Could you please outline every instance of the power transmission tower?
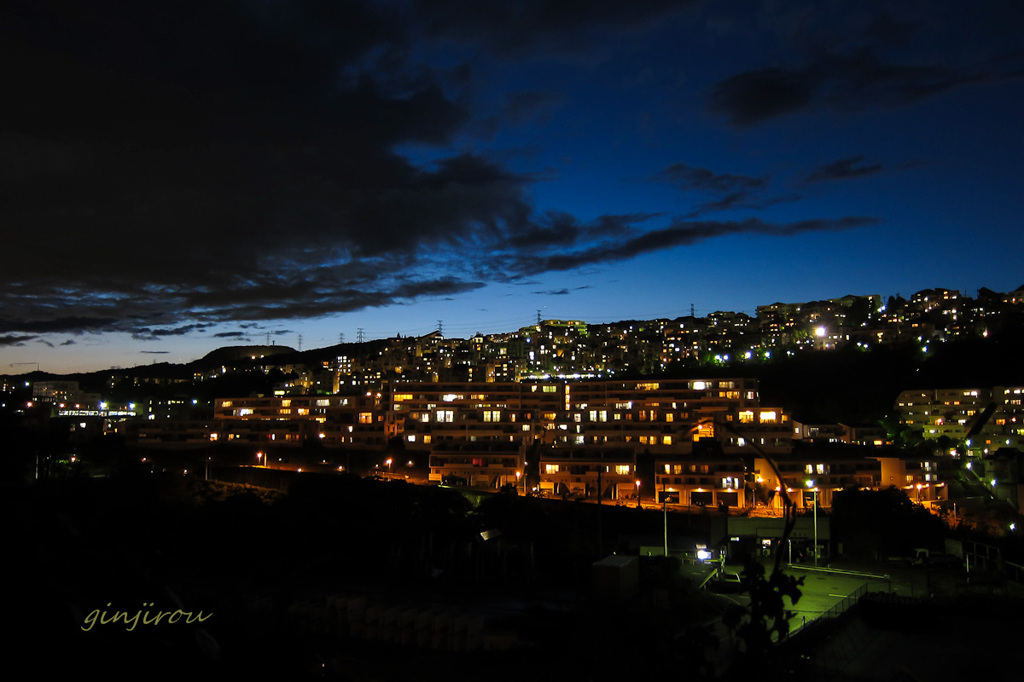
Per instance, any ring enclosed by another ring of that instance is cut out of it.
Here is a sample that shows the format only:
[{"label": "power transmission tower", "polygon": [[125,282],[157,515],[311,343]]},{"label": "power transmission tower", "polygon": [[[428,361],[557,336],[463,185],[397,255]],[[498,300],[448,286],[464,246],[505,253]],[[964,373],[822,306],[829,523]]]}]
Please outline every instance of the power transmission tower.
[{"label": "power transmission tower", "polygon": [[363,343],[364,341],[364,332],[363,328],[358,328],[357,331],[357,342],[359,343]]},{"label": "power transmission tower", "polygon": [[441,335],[443,336],[443,321],[438,319],[437,324],[437,332]]}]

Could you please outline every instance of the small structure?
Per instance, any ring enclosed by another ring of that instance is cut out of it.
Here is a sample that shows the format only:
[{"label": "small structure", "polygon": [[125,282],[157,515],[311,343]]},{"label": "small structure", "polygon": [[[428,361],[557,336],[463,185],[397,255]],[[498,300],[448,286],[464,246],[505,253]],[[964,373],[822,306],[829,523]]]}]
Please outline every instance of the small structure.
[{"label": "small structure", "polygon": [[639,581],[639,560],[637,556],[623,555],[611,555],[597,562],[592,565],[592,578],[593,592],[596,599],[621,602],[631,598],[637,593]]}]

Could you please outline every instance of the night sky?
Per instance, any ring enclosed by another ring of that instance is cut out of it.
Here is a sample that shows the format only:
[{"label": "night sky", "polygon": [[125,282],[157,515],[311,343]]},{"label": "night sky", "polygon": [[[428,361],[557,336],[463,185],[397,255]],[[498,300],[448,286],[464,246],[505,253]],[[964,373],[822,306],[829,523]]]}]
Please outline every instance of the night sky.
[{"label": "night sky", "polygon": [[447,0],[376,2],[149,0],[70,2],[8,0],[0,17],[3,104],[0,108],[0,263],[0,372],[68,371],[194,359],[219,346],[271,342],[308,348],[365,338],[428,333],[441,321],[446,337],[514,330],[542,317],[601,322],[707,313],[857,294],[904,295],[929,287],[1010,291],[1024,283],[1021,242],[1024,210],[1024,3],[1009,0],[850,2],[490,2]]}]

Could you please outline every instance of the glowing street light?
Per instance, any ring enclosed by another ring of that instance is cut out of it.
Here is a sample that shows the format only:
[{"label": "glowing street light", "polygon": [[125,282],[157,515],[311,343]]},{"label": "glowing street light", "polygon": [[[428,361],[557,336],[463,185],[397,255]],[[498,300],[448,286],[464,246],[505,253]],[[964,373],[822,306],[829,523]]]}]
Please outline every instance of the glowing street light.
[{"label": "glowing street light", "polygon": [[262,457],[263,459],[264,453],[261,451],[257,451],[256,455],[258,462],[258,466],[262,464],[263,462]]}]

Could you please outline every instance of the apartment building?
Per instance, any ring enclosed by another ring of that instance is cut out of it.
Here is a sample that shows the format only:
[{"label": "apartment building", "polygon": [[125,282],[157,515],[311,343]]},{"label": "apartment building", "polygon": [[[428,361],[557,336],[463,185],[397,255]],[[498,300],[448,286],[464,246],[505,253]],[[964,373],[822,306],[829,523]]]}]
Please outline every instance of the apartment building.
[{"label": "apartment building", "polygon": [[[608,487],[596,481],[606,474],[616,496],[635,475],[635,452],[687,454],[696,440],[727,433],[726,425],[733,420],[740,439],[745,436],[774,448],[789,428],[766,424],[769,420],[784,423],[780,410],[759,410],[756,379],[717,379],[713,380],[462,383],[393,383],[386,387],[388,429],[401,437],[407,449],[433,453],[441,445],[467,444],[480,450],[483,444],[499,443],[505,448],[519,447],[520,459],[514,470],[527,471],[530,453],[535,453],[531,475],[547,476],[543,487],[552,491],[580,489],[608,494]],[[431,457],[431,480],[440,480],[449,475],[467,478],[445,463],[453,461],[446,456]],[[485,452],[476,458],[480,467],[493,464]],[[499,479],[497,473],[491,477],[496,485]]]},{"label": "apartment building", "polygon": [[619,447],[558,447],[542,452],[539,467],[539,489],[553,495],[585,497],[597,497],[618,500],[634,498],[638,493],[635,449]]},{"label": "apartment building", "polygon": [[904,391],[897,398],[896,407],[901,425],[921,430],[925,439],[938,439],[944,436],[963,446],[967,454],[984,457],[1002,447],[1020,448],[1024,443],[1024,386],[997,386],[990,387],[954,388]]},{"label": "apartment building", "polygon": [[654,494],[656,501],[698,507],[712,507],[721,509],[736,510],[746,507],[749,502],[746,483],[748,467],[745,457],[724,452],[718,444],[712,441],[699,443],[690,454],[662,457],[657,458],[655,466],[655,489]]},{"label": "apartment building", "polygon": [[304,440],[316,439],[328,447],[383,447],[392,435],[386,428],[386,415],[380,393],[368,393],[351,396],[288,396],[218,399],[215,404],[215,419],[218,426],[217,432],[210,435],[209,440],[234,443],[299,445]]}]

